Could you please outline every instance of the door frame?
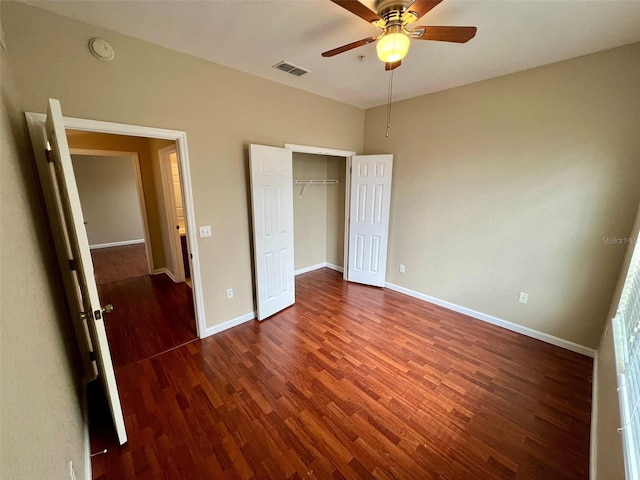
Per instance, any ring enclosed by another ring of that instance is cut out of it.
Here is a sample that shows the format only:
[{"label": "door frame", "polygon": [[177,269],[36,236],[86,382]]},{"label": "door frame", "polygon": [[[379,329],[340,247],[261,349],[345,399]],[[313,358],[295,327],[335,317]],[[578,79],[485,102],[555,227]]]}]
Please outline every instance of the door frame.
[{"label": "door frame", "polygon": [[[163,191],[165,212],[169,231],[169,236],[173,267],[174,282],[180,283],[185,281],[184,259],[183,257],[180,236],[173,227],[177,224],[177,210],[175,202],[175,195],[170,168],[170,152],[177,152],[176,146],[171,145],[158,149],[158,158],[160,170],[161,182]],[[188,235],[188,226],[185,217],[185,227]],[[178,155],[178,166],[180,166],[180,159]],[[182,178],[180,178],[181,189],[182,191]],[[184,205],[184,195],[183,197],[183,207]]]},{"label": "door frame", "polygon": [[[202,284],[197,241],[193,197],[186,132],[182,131],[86,119],[63,116],[65,129],[71,129],[92,132],[170,140],[176,142],[176,149],[181,160],[179,164],[180,173],[183,184],[183,197],[185,204],[187,228],[187,236],[188,248],[191,254],[192,280],[197,334],[201,339],[206,337],[206,326]],[[25,112],[27,122],[40,128],[44,126],[46,115],[41,113]],[[45,151],[35,152],[39,161],[46,161]]]},{"label": "door frame", "polygon": [[130,158],[134,164],[136,179],[136,186],[141,218],[143,225],[143,234],[149,274],[153,274],[154,270],[154,266],[151,246],[146,204],[143,187],[139,157],[137,152],[116,151],[97,149],[75,148],[69,148],[71,155],[78,155],[102,157],[115,157]]},{"label": "door frame", "polygon": [[345,158],[345,217],[344,240],[343,275],[343,279],[347,281],[348,270],[349,248],[350,219],[351,171],[352,157],[356,155],[356,151],[351,151],[313,146],[285,143],[284,148],[290,149],[294,153],[303,153],[321,155],[327,155]]}]

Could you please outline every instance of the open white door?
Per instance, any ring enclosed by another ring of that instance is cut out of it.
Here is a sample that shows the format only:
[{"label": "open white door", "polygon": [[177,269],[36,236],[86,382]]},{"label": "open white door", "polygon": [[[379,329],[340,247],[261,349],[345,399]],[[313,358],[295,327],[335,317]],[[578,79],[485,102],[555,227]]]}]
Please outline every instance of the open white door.
[{"label": "open white door", "polygon": [[64,279],[66,293],[85,366],[85,373],[89,380],[92,376],[85,365],[95,359],[98,375],[103,384],[120,444],[124,444],[127,440],[123,415],[103,319],[103,314],[113,307],[102,308],[100,304],[82,211],[65,132],[64,122],[59,101],[50,98],[44,132],[38,125],[30,123],[29,127],[38,166],[39,173],[55,242],[57,254]]},{"label": "open white door", "polygon": [[287,149],[260,145],[250,145],[249,151],[255,270],[256,277],[257,319],[262,320],[295,303],[294,260],[294,250],[292,190],[292,151]]},{"label": "open white door", "polygon": [[386,273],[391,186],[393,155],[378,155],[352,156],[350,198],[348,281],[356,282],[381,287],[385,285]]},{"label": "open white door", "polygon": [[[159,159],[164,201],[171,249],[171,261],[172,267],[170,270],[176,283],[185,282],[185,271],[181,240],[181,236],[186,233],[184,210],[182,203],[182,194],[181,185],[179,177],[179,168],[177,162],[177,151],[175,146],[169,146],[162,149],[158,150]],[[182,221],[179,220],[178,211],[182,212]]]}]

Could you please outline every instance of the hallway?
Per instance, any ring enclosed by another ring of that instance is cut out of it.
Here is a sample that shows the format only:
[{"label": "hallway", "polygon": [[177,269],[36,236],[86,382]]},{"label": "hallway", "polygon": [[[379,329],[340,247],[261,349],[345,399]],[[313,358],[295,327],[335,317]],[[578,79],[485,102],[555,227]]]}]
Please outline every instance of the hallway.
[{"label": "hallway", "polygon": [[91,255],[94,268],[94,274],[97,285],[148,275],[149,271],[144,242],[138,244],[126,245],[106,248],[94,249],[91,250]]}]

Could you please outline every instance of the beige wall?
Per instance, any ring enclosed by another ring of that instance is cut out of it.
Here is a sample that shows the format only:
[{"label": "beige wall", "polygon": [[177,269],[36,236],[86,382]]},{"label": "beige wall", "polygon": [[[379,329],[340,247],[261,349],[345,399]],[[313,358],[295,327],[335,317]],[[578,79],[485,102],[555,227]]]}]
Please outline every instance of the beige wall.
[{"label": "beige wall", "polygon": [[[247,187],[248,143],[282,146],[286,143],[322,146],[339,149],[361,151],[364,114],[362,110],[186,55],[49,13],[40,9],[12,2],[3,2],[2,27],[23,105],[26,110],[43,112],[48,97],[61,99],[63,113],[69,116],[187,131],[196,221],[198,225],[212,225],[213,237],[198,240],[207,326],[212,326],[254,311],[253,281],[250,246],[248,194]],[[114,62],[102,62],[94,58],[87,49],[87,40],[95,36],[103,37],[112,43],[116,53]],[[227,301],[225,293],[226,288],[234,288],[234,298]],[[281,58],[275,58],[265,63],[268,67]]]},{"label": "beige wall", "polygon": [[[619,400],[617,390],[617,370],[614,345],[613,331],[611,319],[615,316],[629,266],[633,253],[636,244],[629,244],[626,248],[626,254],[611,305],[608,314],[606,326],[601,339],[596,358],[595,371],[597,376],[594,380],[594,387],[592,429],[592,465],[593,469],[591,480],[621,480],[625,479],[623,455],[622,438],[617,429],[620,425],[620,417]],[[639,207],[633,230],[629,236],[637,240],[640,234],[640,209]]]},{"label": "beige wall", "polygon": [[[385,139],[386,107],[366,110],[365,152],[395,154],[387,281],[392,283],[588,347],[597,347],[624,254],[624,247],[603,244],[602,237],[629,236],[640,196],[640,87],[640,43],[393,104],[393,122],[390,137]],[[530,293],[528,306],[518,303],[520,291]],[[406,264],[406,274],[399,274],[398,264]]]},{"label": "beige wall", "polygon": [[295,258],[295,270],[325,263],[343,267],[344,235],[344,219],[345,191],[344,187],[346,158],[311,154],[293,153],[293,178],[299,180],[310,180],[336,179],[340,182],[336,185],[310,185],[300,199],[300,194],[304,186],[300,184],[294,186],[293,198],[294,216]]},{"label": "beige wall", "polygon": [[62,283],[52,248],[44,211],[37,185],[37,172],[27,142],[24,119],[3,54],[1,59],[2,99],[0,110],[0,217],[2,226],[0,233],[0,478],[10,480],[69,479],[69,461],[73,462],[78,479],[85,479],[85,463],[84,424],[80,396],[79,373],[75,367],[79,361],[61,289]]},{"label": "beige wall", "polygon": [[339,267],[344,267],[344,235],[345,213],[345,183],[346,159],[342,157],[337,157],[327,156],[327,179],[338,179],[338,185],[327,186],[326,226],[326,262]]},{"label": "beige wall", "polygon": [[143,223],[138,200],[136,170],[132,159],[127,157],[115,157],[72,155],[73,167],[90,245],[95,245],[144,239]]},{"label": "beige wall", "polygon": [[[305,189],[304,196],[299,197],[304,185],[294,185],[293,192],[294,227],[294,266],[296,270],[326,262],[327,196],[327,186],[312,185]],[[327,163],[326,156],[297,153],[293,153],[293,178],[298,180],[313,179],[327,179]]]}]

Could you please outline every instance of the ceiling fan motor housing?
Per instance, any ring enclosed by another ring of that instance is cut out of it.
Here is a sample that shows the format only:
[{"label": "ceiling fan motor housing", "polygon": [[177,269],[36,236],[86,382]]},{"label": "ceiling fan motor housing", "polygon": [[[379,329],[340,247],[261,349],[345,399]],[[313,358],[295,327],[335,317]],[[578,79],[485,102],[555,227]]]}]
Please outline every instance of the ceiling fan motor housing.
[{"label": "ceiling fan motor housing", "polygon": [[404,13],[414,1],[412,0],[377,0],[375,5],[378,15],[386,21],[397,21],[402,22]]}]

